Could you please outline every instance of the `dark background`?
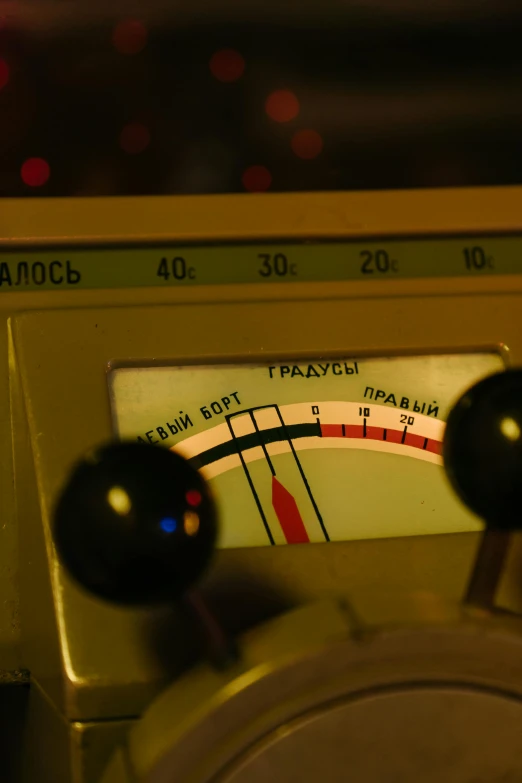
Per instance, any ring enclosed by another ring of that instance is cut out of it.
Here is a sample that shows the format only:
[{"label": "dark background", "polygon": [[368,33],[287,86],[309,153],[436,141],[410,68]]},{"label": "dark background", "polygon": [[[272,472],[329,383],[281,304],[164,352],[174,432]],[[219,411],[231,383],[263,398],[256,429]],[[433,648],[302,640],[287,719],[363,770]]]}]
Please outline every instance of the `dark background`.
[{"label": "dark background", "polygon": [[[107,3],[66,1],[0,2],[0,58],[9,75],[0,92],[0,196],[75,196],[234,192],[267,187],[272,191],[379,189],[522,183],[522,4],[492,0],[460,2],[369,0],[358,2],[259,2]],[[215,52],[231,48],[244,59],[244,73],[234,81],[223,82],[213,74],[210,63]],[[293,119],[279,123],[267,115],[266,98],[276,90],[290,91],[297,99],[300,111]],[[292,147],[295,132],[314,129],[323,145],[311,160],[300,158]],[[39,188],[25,184],[21,170],[25,160],[37,157],[47,161],[50,176]],[[115,31],[125,29],[129,19],[134,38],[134,53],[123,53]],[[253,166],[265,167],[255,176],[244,175]]]}]

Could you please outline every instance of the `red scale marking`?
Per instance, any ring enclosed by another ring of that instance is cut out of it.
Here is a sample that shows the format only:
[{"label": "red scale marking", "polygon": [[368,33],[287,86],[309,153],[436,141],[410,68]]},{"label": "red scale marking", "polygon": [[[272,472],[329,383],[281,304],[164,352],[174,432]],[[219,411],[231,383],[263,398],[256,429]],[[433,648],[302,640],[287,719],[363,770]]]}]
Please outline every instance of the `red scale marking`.
[{"label": "red scale marking", "polygon": [[386,438],[387,442],[393,443],[397,443],[401,444],[403,436],[403,430],[398,430],[388,429]]},{"label": "red scale marking", "polygon": [[405,445],[411,446],[416,448],[423,449],[426,438],[422,436],[407,432],[406,434]]},{"label": "red scale marking", "polygon": [[309,543],[309,538],[298,507],[295,499],[291,493],[273,475],[272,480],[272,504],[288,544]]},{"label": "red scale marking", "polygon": [[343,437],[342,425],[322,424],[321,427],[321,437]]},{"label": "red scale marking", "polygon": [[379,427],[367,426],[366,429],[366,439],[375,440],[383,440],[383,428]]},{"label": "red scale marking", "polygon": [[427,444],[426,451],[427,451],[440,455],[442,454],[442,442],[429,439]]},{"label": "red scale marking", "polygon": [[384,428],[371,426],[366,426],[366,437],[364,434],[364,425],[344,425],[344,436],[343,433],[343,425],[331,424],[321,424],[321,437],[343,437],[361,439],[382,441],[404,445],[423,450],[439,455],[442,453],[442,442],[431,439],[428,440],[425,448],[426,436],[418,435],[407,431],[405,436],[403,430],[386,429],[386,438],[384,438]]}]

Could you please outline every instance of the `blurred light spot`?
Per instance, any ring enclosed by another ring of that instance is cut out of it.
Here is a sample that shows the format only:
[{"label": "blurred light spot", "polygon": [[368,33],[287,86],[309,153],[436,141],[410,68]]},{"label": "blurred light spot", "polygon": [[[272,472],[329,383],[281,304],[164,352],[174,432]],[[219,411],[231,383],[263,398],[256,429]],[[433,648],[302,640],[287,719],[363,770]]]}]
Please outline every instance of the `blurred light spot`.
[{"label": "blurred light spot", "polygon": [[44,185],[48,180],[50,176],[50,168],[48,162],[41,158],[28,158],[23,164],[21,168],[21,176],[24,183],[29,186],[34,187],[38,187]]},{"label": "blurred light spot", "polygon": [[0,58],[0,90],[6,86],[9,81],[10,74],[10,70],[8,65],[6,61]]},{"label": "blurred light spot", "polygon": [[122,516],[127,515],[130,511],[132,507],[131,499],[125,489],[119,486],[114,486],[109,490],[107,498],[110,506],[116,513]]},{"label": "blurred light spot", "polygon": [[124,54],[131,55],[136,54],[143,50],[146,45],[148,37],[148,32],[146,26],[140,21],[136,19],[126,19],[119,22],[114,28],[112,37],[112,41],[115,48],[120,54]]},{"label": "blurred light spot", "polygon": [[167,517],[160,520],[160,528],[166,533],[171,533],[176,531],[177,527],[177,521],[173,518]]},{"label": "blurred light spot", "polygon": [[188,536],[192,536],[196,535],[199,529],[200,525],[200,520],[198,514],[192,511],[187,511],[184,515],[184,528],[185,532]]},{"label": "blurred light spot", "polygon": [[316,158],[321,152],[323,148],[323,141],[321,136],[316,130],[300,130],[295,133],[291,140],[291,147],[296,156],[306,160],[310,160]]},{"label": "blurred light spot", "polygon": [[121,148],[128,154],[138,154],[144,151],[150,145],[150,134],[149,130],[146,126],[139,123],[130,123],[122,129],[119,140]]},{"label": "blurred light spot", "polygon": [[188,490],[185,496],[187,503],[192,507],[196,508],[200,505],[202,501],[202,497],[200,492],[196,490]]},{"label": "blurred light spot", "polygon": [[295,119],[299,113],[300,107],[299,102],[295,94],[287,90],[279,90],[270,94],[267,99],[265,105],[266,112],[270,118],[277,122],[285,123]]},{"label": "blurred light spot", "polygon": [[245,61],[241,54],[237,51],[232,49],[223,49],[214,53],[210,61],[209,66],[212,74],[218,81],[229,83],[236,81],[243,75],[245,68]]},{"label": "blurred light spot", "polygon": [[260,192],[268,190],[272,181],[272,177],[270,172],[266,167],[259,165],[255,165],[250,167],[243,172],[242,179],[243,184],[246,190],[252,192]]},{"label": "blurred light spot", "polygon": [[500,428],[502,433],[508,440],[512,441],[516,441],[520,439],[521,434],[521,430],[519,425],[512,417],[506,417],[501,420],[500,424]]}]

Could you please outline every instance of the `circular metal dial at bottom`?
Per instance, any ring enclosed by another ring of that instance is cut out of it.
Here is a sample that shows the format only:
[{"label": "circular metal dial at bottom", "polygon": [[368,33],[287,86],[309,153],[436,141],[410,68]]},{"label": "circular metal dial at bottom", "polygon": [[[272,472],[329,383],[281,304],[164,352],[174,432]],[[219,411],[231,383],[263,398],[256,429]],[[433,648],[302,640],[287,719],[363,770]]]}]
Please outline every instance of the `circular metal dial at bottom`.
[{"label": "circular metal dial at bottom", "polygon": [[486,783],[522,781],[522,629],[517,620],[474,614],[456,607],[451,611],[436,601],[428,611],[438,622],[402,628],[359,628],[355,635],[341,638],[351,625],[345,614],[328,610],[328,605],[309,606],[257,629],[243,644],[243,660],[236,671],[220,674],[202,666],[163,693],[131,733],[127,757],[137,779],[152,783],[169,783],[186,780],[197,783],[263,783],[268,779],[312,783],[322,780],[356,783]]},{"label": "circular metal dial at bottom", "polygon": [[418,783],[421,779],[425,783],[476,783],[490,781],[519,781],[522,777],[522,755],[519,750],[522,730],[522,704],[496,693],[441,687],[431,687],[370,694],[314,713],[281,727],[248,751],[217,779],[222,783],[264,783],[269,780],[284,780],[288,783],[310,783],[322,780],[337,783],[348,780],[352,783]]}]

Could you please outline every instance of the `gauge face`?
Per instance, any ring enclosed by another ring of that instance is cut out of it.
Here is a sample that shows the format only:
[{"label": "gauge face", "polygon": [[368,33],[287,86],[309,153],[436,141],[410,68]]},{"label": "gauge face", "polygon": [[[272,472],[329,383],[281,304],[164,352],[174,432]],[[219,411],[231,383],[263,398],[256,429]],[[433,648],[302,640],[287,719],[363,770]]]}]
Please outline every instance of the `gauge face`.
[{"label": "gauge face", "polygon": [[480,523],[455,497],[444,474],[441,455],[445,421],[452,405],[469,386],[486,375],[505,368],[499,355],[492,353],[298,361],[281,364],[120,368],[110,372],[111,405],[118,436],[170,447],[192,461],[210,483],[219,507],[221,524],[220,547],[247,547],[471,531],[480,529]]}]

